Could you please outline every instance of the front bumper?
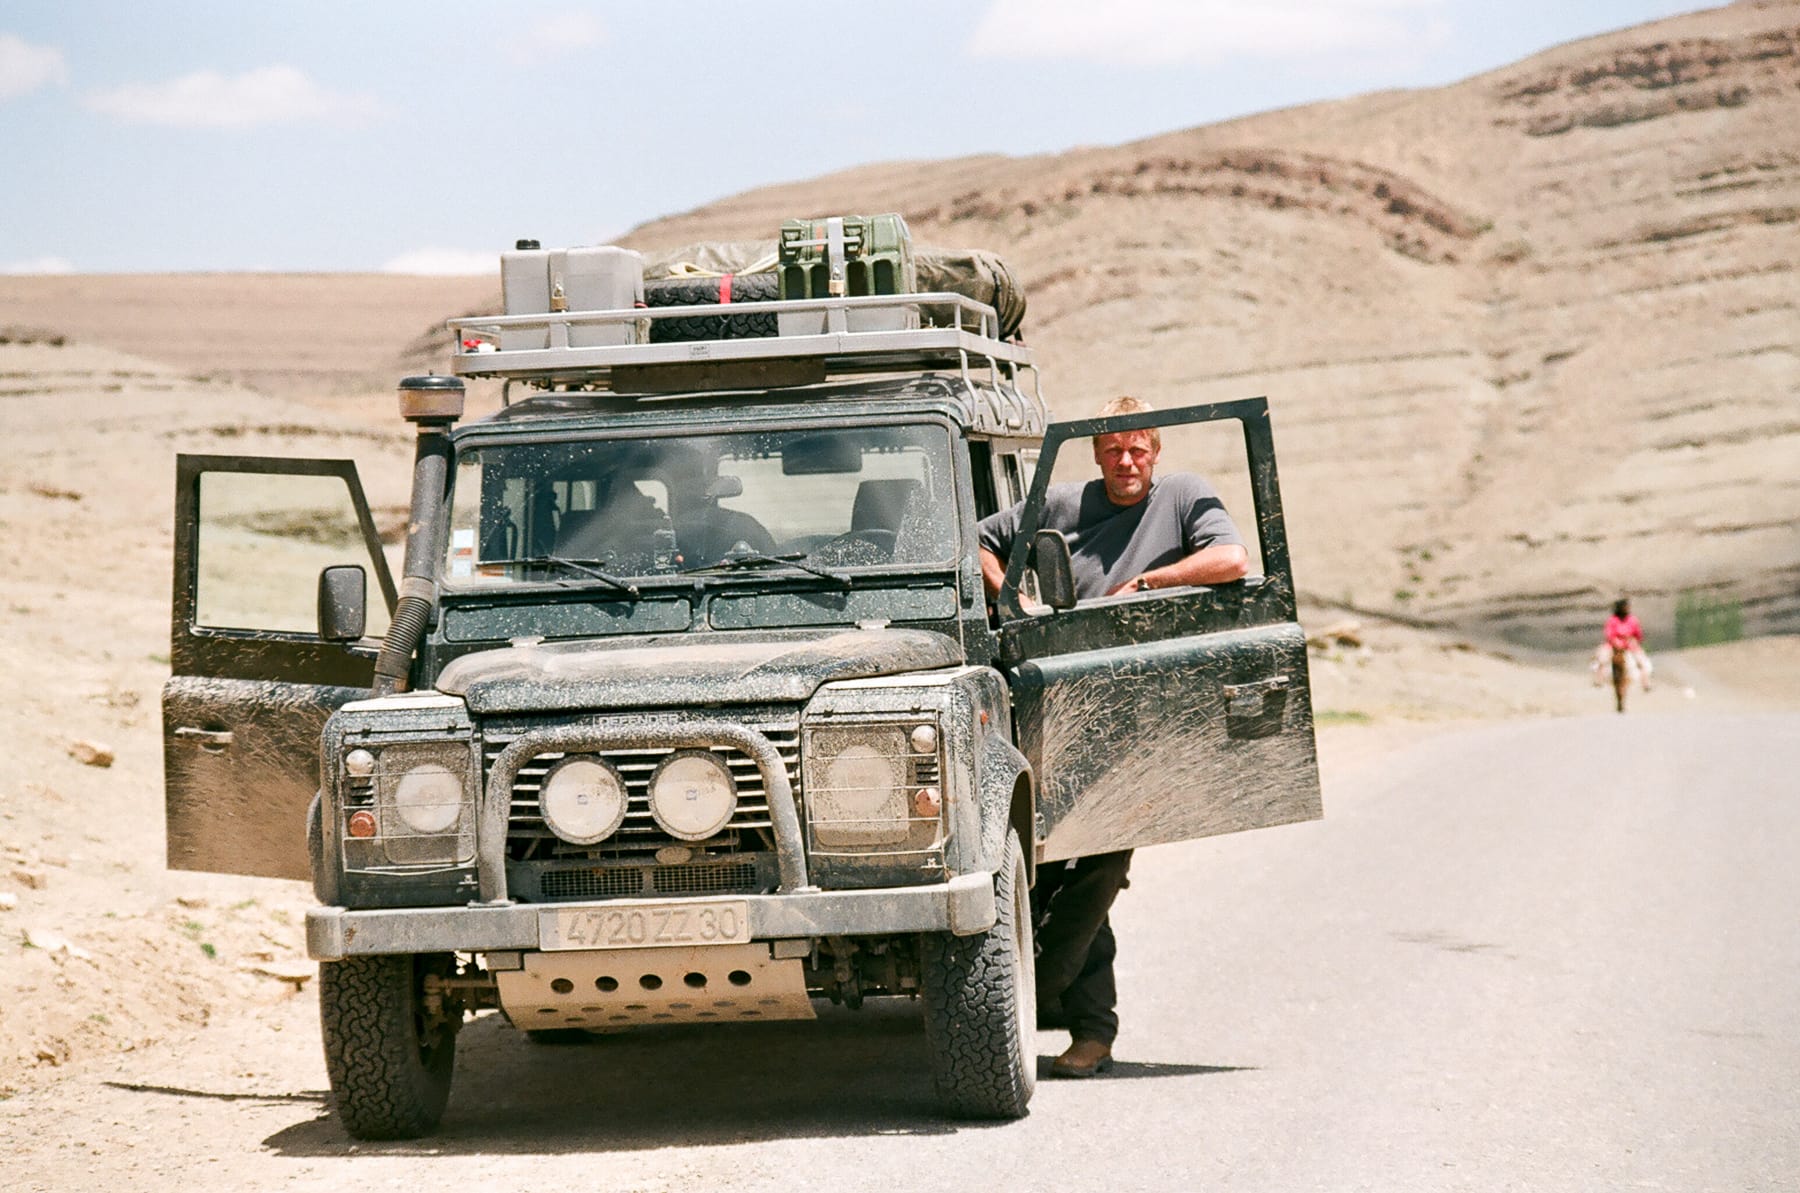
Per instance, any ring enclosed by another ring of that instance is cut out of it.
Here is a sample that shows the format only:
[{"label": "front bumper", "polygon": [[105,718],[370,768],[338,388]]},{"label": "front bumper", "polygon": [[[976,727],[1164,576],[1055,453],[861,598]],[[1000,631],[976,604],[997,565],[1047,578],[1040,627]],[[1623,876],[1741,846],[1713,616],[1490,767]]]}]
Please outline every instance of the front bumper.
[{"label": "front bumper", "polygon": [[[674,900],[688,907],[712,902],[747,903],[752,939],[766,940],[944,931],[967,936],[988,930],[997,920],[992,874],[979,871],[927,886],[848,891],[798,891],[774,894]],[[310,957],[325,962],[365,955],[540,949],[540,916],[574,908],[628,909],[639,906],[667,907],[671,900],[609,900],[595,903],[478,904],[449,908],[350,910],[338,907],[314,907],[307,912],[307,946]]]}]

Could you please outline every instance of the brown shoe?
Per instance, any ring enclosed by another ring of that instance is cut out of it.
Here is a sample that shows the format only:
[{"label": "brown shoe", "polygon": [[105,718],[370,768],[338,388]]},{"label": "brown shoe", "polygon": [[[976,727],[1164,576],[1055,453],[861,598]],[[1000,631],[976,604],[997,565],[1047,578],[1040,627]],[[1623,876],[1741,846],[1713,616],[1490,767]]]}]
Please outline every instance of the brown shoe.
[{"label": "brown shoe", "polygon": [[1059,1078],[1087,1078],[1110,1070],[1113,1063],[1110,1045],[1096,1040],[1086,1039],[1075,1039],[1067,1050],[1055,1059],[1051,1067],[1051,1076]]}]

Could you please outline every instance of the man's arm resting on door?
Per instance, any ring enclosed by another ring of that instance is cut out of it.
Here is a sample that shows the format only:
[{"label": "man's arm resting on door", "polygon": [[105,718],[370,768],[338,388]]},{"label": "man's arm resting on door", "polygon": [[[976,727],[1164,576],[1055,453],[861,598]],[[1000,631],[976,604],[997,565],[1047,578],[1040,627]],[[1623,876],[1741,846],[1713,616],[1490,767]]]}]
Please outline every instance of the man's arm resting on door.
[{"label": "man's arm resting on door", "polygon": [[1152,589],[1220,584],[1242,579],[1249,571],[1249,557],[1245,546],[1233,543],[1205,547],[1173,563],[1152,569],[1122,583],[1109,591],[1108,596],[1144,587]]}]

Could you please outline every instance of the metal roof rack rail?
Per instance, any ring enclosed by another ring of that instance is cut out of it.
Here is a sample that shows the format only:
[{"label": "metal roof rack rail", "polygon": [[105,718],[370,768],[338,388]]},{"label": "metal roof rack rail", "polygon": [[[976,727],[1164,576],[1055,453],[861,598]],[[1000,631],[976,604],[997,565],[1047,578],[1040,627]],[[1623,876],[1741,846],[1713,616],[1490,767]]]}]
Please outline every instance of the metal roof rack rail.
[{"label": "metal roof rack rail", "polygon": [[[452,371],[459,376],[520,381],[544,388],[610,389],[616,392],[668,392],[678,389],[717,389],[801,385],[852,374],[911,372],[954,369],[971,385],[971,367],[987,370],[995,382],[1018,386],[1021,372],[1029,372],[1036,392],[1036,367],[1031,351],[1021,343],[997,338],[998,318],[993,308],[956,293],[937,292],[724,304],[464,317],[447,321],[454,338]],[[825,329],[822,333],[653,343],[651,327],[661,319],[792,314],[823,311]],[[955,325],[908,327],[892,330],[850,330],[850,313],[889,312],[907,321],[923,306],[954,313]],[[532,347],[501,347],[502,342],[533,341]],[[609,338],[622,342],[594,344],[579,341]]]}]

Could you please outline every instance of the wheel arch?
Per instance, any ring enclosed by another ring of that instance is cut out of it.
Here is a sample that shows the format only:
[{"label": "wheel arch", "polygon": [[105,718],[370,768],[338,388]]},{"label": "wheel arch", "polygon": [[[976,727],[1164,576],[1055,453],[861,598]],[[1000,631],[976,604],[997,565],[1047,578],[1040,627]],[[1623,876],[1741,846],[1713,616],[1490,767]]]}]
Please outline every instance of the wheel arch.
[{"label": "wheel arch", "polygon": [[1032,775],[1028,766],[1020,771],[1015,780],[1008,818],[1008,825],[1018,834],[1024,859],[1024,876],[1028,888],[1035,886],[1036,851],[1034,846],[1035,810],[1035,792]]},{"label": "wheel arch", "polygon": [[1036,786],[1029,762],[1009,740],[997,733],[989,735],[983,744],[980,797],[982,816],[981,866],[991,872],[997,872],[1005,864],[1006,830],[1011,827],[1017,832],[1025,858],[1027,884],[1033,883],[1035,875],[1035,800]]}]

